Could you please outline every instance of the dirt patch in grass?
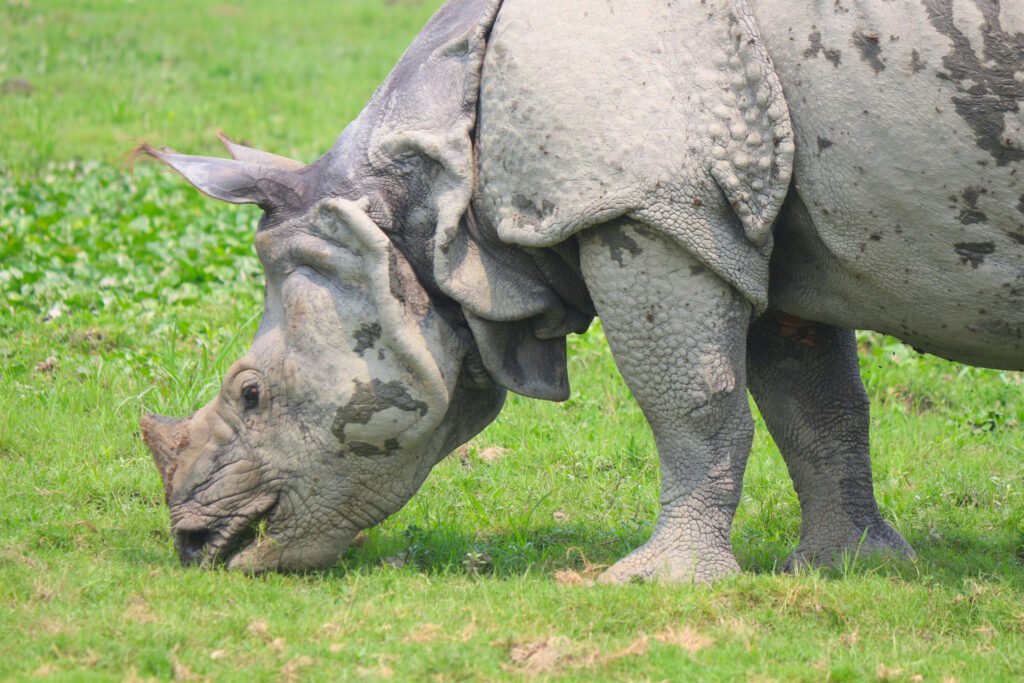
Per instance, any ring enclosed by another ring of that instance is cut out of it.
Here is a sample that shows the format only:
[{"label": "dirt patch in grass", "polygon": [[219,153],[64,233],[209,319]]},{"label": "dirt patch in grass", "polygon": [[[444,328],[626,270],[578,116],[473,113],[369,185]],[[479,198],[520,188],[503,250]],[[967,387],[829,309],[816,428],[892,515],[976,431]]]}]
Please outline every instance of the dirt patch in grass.
[{"label": "dirt patch in grass", "polygon": [[121,616],[126,620],[141,624],[153,623],[157,623],[161,620],[153,613],[149,604],[143,595],[137,595],[132,600],[130,604],[125,610]]},{"label": "dirt patch in grass", "polygon": [[677,646],[689,654],[693,654],[710,647],[715,643],[715,639],[705,635],[689,627],[684,627],[677,629],[671,627],[654,635],[655,639],[663,643]]},{"label": "dirt patch in grass", "polygon": [[432,623],[422,623],[413,628],[403,640],[403,642],[410,643],[424,643],[433,641],[445,636],[444,628],[440,624]]},{"label": "dirt patch in grass", "polygon": [[646,653],[649,647],[649,640],[647,636],[642,636],[632,641],[622,649],[603,654],[599,649],[575,642],[566,637],[557,635],[537,640],[512,643],[508,651],[508,655],[513,664],[511,670],[532,675],[550,675],[573,669],[587,669],[606,664],[627,657],[640,656]]}]

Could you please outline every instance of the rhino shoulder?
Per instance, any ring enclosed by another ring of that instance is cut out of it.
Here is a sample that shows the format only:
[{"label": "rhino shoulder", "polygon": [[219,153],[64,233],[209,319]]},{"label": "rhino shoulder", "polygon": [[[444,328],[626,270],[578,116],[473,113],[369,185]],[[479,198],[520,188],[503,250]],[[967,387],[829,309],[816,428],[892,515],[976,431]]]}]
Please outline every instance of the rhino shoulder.
[{"label": "rhino shoulder", "polygon": [[[788,189],[792,170],[793,136],[781,88],[745,0],[710,0],[702,3],[637,0],[628,6],[572,0],[556,3],[539,0],[506,0],[492,31],[484,61],[477,133],[480,187],[474,206],[482,220],[493,224],[502,242],[539,248],[557,244],[579,230],[625,215],[638,219],[671,236],[758,304],[765,300],[771,226]],[[695,227],[694,212],[716,211],[718,202],[736,226],[713,233]]]}]

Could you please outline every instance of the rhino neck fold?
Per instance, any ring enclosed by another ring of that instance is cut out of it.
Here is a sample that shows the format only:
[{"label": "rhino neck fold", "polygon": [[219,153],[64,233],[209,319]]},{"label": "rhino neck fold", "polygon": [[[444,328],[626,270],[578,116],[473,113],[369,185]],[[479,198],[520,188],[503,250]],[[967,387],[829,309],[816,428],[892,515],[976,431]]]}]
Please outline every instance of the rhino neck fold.
[{"label": "rhino neck fold", "polygon": [[573,243],[549,249],[524,249],[501,243],[488,220],[476,221],[471,206],[476,180],[475,140],[481,73],[487,42],[501,4],[500,0],[455,0],[447,3],[428,23],[359,116],[341,133],[331,151],[313,165],[320,178],[321,196],[341,196],[353,200],[368,198],[367,212],[409,262],[421,284],[450,324],[478,348],[486,370],[496,382],[518,393],[550,399],[569,395],[565,369],[565,334],[586,329],[594,311],[579,274]]}]

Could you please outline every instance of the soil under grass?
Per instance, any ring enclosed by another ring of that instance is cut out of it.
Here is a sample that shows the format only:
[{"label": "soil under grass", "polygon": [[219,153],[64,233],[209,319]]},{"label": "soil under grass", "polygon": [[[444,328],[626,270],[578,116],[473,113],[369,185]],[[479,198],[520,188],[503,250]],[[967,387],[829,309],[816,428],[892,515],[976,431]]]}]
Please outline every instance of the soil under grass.
[{"label": "soil under grass", "polygon": [[333,569],[302,575],[247,576],[182,569],[174,556],[158,477],[136,428],[142,412],[186,415],[214,395],[222,372],[250,343],[261,307],[262,275],[251,245],[256,211],[214,203],[152,166],[130,175],[116,161],[138,138],[196,153],[216,153],[213,133],[220,127],[261,147],[309,161],[328,148],[439,2],[310,1],[302,9],[262,0],[231,4],[0,0],[0,117],[0,678],[246,680],[609,678],[636,680],[1008,680],[1024,671],[1024,408],[1019,400],[1024,374],[968,368],[919,354],[883,335],[861,334],[861,366],[871,399],[876,493],[884,514],[917,550],[915,563],[858,558],[833,569],[792,576],[776,573],[799,535],[799,508],[781,458],[760,422],[732,537],[744,574],[713,586],[593,586],[598,571],[644,541],[657,513],[658,460],[646,423],[615,370],[599,325],[570,341],[572,397],[558,405],[514,397],[488,431],[440,464],[408,507],[368,533]]}]

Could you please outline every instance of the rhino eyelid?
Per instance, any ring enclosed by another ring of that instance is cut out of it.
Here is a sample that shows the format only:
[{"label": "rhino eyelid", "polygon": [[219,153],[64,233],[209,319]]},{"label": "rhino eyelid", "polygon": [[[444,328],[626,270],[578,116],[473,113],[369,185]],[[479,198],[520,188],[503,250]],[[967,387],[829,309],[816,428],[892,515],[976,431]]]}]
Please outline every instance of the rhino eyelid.
[{"label": "rhino eyelid", "polygon": [[296,261],[288,271],[286,276],[290,276],[305,269],[311,271],[317,275],[323,276],[325,271],[322,265],[305,261]]}]

